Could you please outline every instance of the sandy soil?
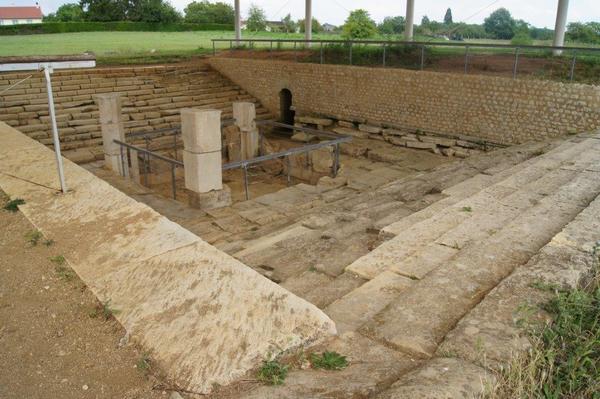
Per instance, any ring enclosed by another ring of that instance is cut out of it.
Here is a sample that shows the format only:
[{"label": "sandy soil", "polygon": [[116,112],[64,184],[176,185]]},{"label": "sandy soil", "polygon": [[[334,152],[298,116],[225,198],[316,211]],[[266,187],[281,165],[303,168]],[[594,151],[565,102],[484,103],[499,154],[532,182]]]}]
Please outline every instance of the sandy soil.
[{"label": "sandy soil", "polygon": [[[35,229],[20,212],[13,213],[0,209],[0,312],[0,399],[61,398],[117,398],[121,399],[148,398],[169,398],[170,392],[152,389],[159,382],[151,373],[136,366],[142,357],[139,351],[130,345],[120,346],[120,341],[125,335],[123,328],[113,319],[106,320],[101,315],[93,316],[99,305],[95,297],[74,274],[69,279],[70,268],[58,273],[57,266],[48,259],[59,255],[59,243],[46,245],[42,237],[37,245],[32,245],[25,236]],[[0,205],[5,204],[6,198],[0,191]]]}]

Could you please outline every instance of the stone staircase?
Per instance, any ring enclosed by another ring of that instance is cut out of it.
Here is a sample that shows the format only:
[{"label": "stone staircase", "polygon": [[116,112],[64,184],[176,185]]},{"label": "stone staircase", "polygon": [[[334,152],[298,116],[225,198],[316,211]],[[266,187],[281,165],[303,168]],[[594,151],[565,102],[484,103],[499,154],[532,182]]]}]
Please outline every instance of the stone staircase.
[{"label": "stone staircase", "polygon": [[[574,288],[592,268],[591,248],[600,237],[600,134],[588,134],[564,140],[521,145],[442,164],[423,162],[423,157],[436,155],[403,150],[393,162],[377,162],[345,156],[360,165],[344,170],[337,179],[323,178],[317,186],[301,184],[222,209],[204,212],[156,196],[146,189],[129,193],[281,285],[318,306],[336,322],[340,336],[310,350],[334,350],[347,356],[351,365],[343,371],[292,370],[283,387],[260,387],[237,398],[303,398],[371,397],[386,398],[472,397],[479,395],[494,376],[489,371],[507,362],[512,354],[529,346],[515,320],[523,303],[535,305],[547,299],[549,293],[533,288],[538,281]],[[360,139],[343,150],[346,154],[352,154]],[[544,318],[543,312],[536,312],[533,317]]]},{"label": "stone staircase", "polygon": [[[123,94],[123,118],[127,134],[180,126],[180,108],[190,107],[221,109],[223,119],[232,118],[232,101],[249,101],[257,103],[257,119],[269,118],[268,111],[244,90],[201,61],[193,64],[173,66],[102,68],[83,70],[57,71],[52,75],[58,126],[62,148],[66,156],[77,162],[83,163],[102,158],[101,139],[98,109],[92,96],[99,93],[118,92]],[[42,74],[34,73],[32,77],[0,96],[0,120],[46,145],[52,144],[45,83]],[[31,73],[0,73],[0,91],[27,77]]]}]

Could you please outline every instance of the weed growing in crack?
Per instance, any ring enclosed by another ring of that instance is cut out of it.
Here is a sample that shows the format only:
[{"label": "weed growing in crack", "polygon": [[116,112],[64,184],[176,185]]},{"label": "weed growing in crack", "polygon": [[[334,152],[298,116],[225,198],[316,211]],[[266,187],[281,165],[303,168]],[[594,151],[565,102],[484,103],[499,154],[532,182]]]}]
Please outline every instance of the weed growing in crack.
[{"label": "weed growing in crack", "polygon": [[151,367],[151,359],[148,353],[143,353],[139,360],[138,360],[136,364],[136,368],[140,371],[145,373],[149,371]]},{"label": "weed growing in crack", "polygon": [[64,265],[66,262],[66,260],[63,255],[59,255],[49,258],[50,261],[55,264],[59,266]]},{"label": "weed growing in crack", "polygon": [[262,382],[269,385],[281,385],[283,384],[288,373],[288,366],[281,364],[278,360],[274,359],[276,360],[263,361],[263,363],[257,374],[257,379]]},{"label": "weed growing in crack", "polygon": [[108,300],[103,303],[97,305],[88,315],[92,318],[102,317],[106,321],[110,320],[114,315],[120,312],[116,309],[112,308],[110,305],[110,300]]},{"label": "weed growing in crack", "polygon": [[345,356],[343,356],[336,352],[325,351],[321,354],[317,354],[313,353],[310,358],[311,362],[313,368],[317,369],[334,370],[340,370],[345,368],[348,366],[348,362]]},{"label": "weed growing in crack", "polygon": [[34,230],[27,233],[26,233],[25,237],[31,246],[37,246],[39,242],[43,237],[42,233],[38,230]]},{"label": "weed growing in crack", "polygon": [[473,207],[467,206],[466,206],[462,208],[461,211],[470,213],[471,212],[473,211],[472,208]]},{"label": "weed growing in crack", "polygon": [[11,212],[16,212],[19,210],[17,206],[25,204],[25,200],[18,198],[9,201],[4,205],[4,209]]}]

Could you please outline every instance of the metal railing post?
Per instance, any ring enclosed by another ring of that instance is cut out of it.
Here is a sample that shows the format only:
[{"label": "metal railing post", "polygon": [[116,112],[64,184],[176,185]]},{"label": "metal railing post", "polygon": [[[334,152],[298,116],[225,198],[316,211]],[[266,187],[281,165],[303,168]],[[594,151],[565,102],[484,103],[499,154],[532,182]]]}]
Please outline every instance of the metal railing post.
[{"label": "metal railing post", "polygon": [[574,51],[570,71],[570,81],[572,82],[574,78],[575,69],[576,65],[576,61],[577,53],[578,52]]},{"label": "metal railing post", "polygon": [[320,64],[323,64],[323,42],[321,42],[320,45]]},{"label": "metal railing post", "polygon": [[125,163],[123,146],[120,146],[120,160],[121,168],[120,172],[121,176],[125,177],[126,176],[125,171]]},{"label": "metal railing post", "polygon": [[273,56],[273,41],[270,41],[270,57],[272,60]]},{"label": "metal railing post", "polygon": [[517,77],[518,66],[520,49],[518,46],[515,50],[515,58],[513,70],[513,79],[516,79]]},{"label": "metal railing post", "polygon": [[290,186],[291,184],[291,164],[290,157],[286,155],[287,176],[287,185]]},{"label": "metal railing post", "polygon": [[337,176],[339,169],[340,146],[339,144],[338,144],[335,145],[334,155],[334,159],[333,170],[332,170],[334,179]]},{"label": "metal railing post", "polygon": [[216,55],[216,43],[213,39],[212,43],[213,47],[213,55]]},{"label": "metal railing post", "polygon": [[467,74],[468,74],[469,58],[469,46],[466,46],[465,49],[465,60],[464,73]]},{"label": "metal railing post", "polygon": [[425,51],[425,45],[421,45],[421,54],[420,65],[420,69],[421,71],[424,70]]},{"label": "metal railing post", "polygon": [[175,165],[171,163],[171,171],[172,189],[173,199],[175,200],[177,199],[176,192],[176,175],[175,171],[176,167]]},{"label": "metal railing post", "polygon": [[353,63],[353,43],[354,42],[350,41],[349,55],[349,65],[352,65]]},{"label": "metal railing post", "polygon": [[245,163],[243,166],[243,173],[245,192],[245,196],[246,200],[249,200],[249,194],[248,179],[247,166]]},{"label": "metal railing post", "polygon": [[385,69],[386,65],[386,46],[387,45],[383,44],[383,66]]},{"label": "metal railing post", "polygon": [[298,42],[294,41],[294,60],[296,63],[298,59],[297,54],[297,43]]}]

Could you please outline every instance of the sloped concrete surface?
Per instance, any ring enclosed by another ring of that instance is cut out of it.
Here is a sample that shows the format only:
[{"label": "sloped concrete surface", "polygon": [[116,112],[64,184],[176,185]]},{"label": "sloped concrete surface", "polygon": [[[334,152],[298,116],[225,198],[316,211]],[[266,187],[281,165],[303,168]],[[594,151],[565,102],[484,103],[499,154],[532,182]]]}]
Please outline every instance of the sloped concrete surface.
[{"label": "sloped concrete surface", "polygon": [[110,301],[110,306],[135,342],[148,352],[177,386],[190,391],[208,393],[215,384],[226,385],[238,379],[270,354],[316,341],[335,333],[334,323],[316,307],[290,293],[146,206],[137,202],[71,162],[65,160],[65,173],[70,193],[60,194],[53,152],[0,121],[0,187],[12,198],[23,198],[27,203],[19,208],[39,230],[52,239],[70,264],[102,302]]}]

